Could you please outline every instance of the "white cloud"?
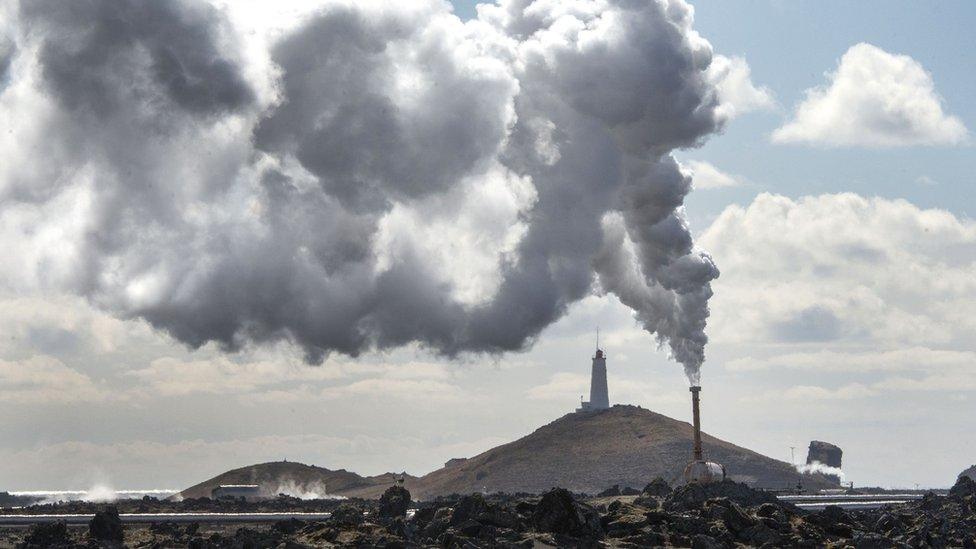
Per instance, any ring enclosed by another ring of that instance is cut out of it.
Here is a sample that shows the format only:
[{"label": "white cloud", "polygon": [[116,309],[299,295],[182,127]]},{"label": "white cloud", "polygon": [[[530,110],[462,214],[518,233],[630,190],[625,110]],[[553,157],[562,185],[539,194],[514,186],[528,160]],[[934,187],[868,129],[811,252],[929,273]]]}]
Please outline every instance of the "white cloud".
[{"label": "white cloud", "polygon": [[854,373],[859,372],[886,372],[923,370],[956,371],[972,369],[976,364],[976,352],[970,351],[939,350],[922,347],[910,347],[890,350],[865,350],[853,352],[822,349],[814,351],[788,352],[770,357],[756,358],[750,357],[734,359],[725,364],[725,369],[736,372],[765,371],[777,369],[789,369],[805,371],[836,372]]},{"label": "white cloud", "polygon": [[930,186],[937,185],[938,181],[926,175],[922,175],[916,178],[915,182],[921,185]]},{"label": "white cloud", "polygon": [[712,253],[723,274],[716,282],[709,330],[713,341],[821,345],[858,345],[884,349],[911,347],[972,349],[971,336],[976,326],[976,223],[937,209],[923,210],[903,200],[869,199],[853,194],[810,196],[798,200],[762,193],[747,207],[729,206],[701,237],[701,244]]},{"label": "white cloud", "polygon": [[970,336],[976,325],[976,222],[960,219],[945,211],[919,208],[903,200],[871,199],[852,194],[809,196],[798,200],[762,193],[747,207],[729,206],[701,238],[724,273],[715,285],[710,334],[715,343],[732,345],[740,355],[725,362],[725,370],[783,385],[745,398],[746,402],[854,400],[893,393],[926,392],[958,393],[976,390],[976,349]]},{"label": "white cloud", "polygon": [[969,368],[965,371],[948,373],[940,372],[915,378],[902,376],[885,379],[873,385],[874,389],[889,391],[923,391],[946,392],[976,391],[976,371],[973,371],[975,364],[970,362]]},{"label": "white cloud", "polygon": [[329,366],[311,367],[294,361],[274,360],[247,362],[235,362],[224,356],[217,356],[193,360],[183,360],[172,357],[163,357],[152,360],[148,367],[126,373],[141,382],[145,388],[163,396],[172,396],[196,393],[229,394],[242,394],[290,381],[321,381],[343,377],[343,371],[339,368]]},{"label": "white cloud", "polygon": [[29,403],[67,403],[104,401],[116,397],[112,393],[85,375],[69,367],[56,358],[45,356],[36,356],[28,359],[17,361],[0,360],[0,402]]},{"label": "white cloud", "polygon": [[[608,375],[608,388],[611,404],[625,404],[651,401],[656,405],[685,401],[683,393],[670,393],[656,383],[632,378],[613,372]],[[585,401],[590,393],[590,376],[583,373],[557,372],[545,383],[531,387],[525,393],[530,400],[542,401],[563,402],[568,406],[578,402],[581,395]]]},{"label": "white cloud", "polygon": [[[972,371],[973,363],[969,363],[969,368],[953,372],[941,372],[917,375],[913,377],[905,376],[888,377],[876,382],[864,383],[848,383],[835,388],[812,385],[797,385],[782,389],[769,390],[755,396],[749,395],[740,398],[741,402],[761,402],[794,401],[800,402],[861,399],[882,396],[890,393],[923,392],[954,393],[952,397],[965,399],[965,395],[959,393],[976,390],[976,372]],[[935,369],[932,365],[918,364],[916,370]]]},{"label": "white cloud", "polygon": [[440,380],[422,379],[406,379],[395,377],[383,377],[360,380],[347,385],[325,388],[321,393],[324,398],[356,397],[387,400],[393,398],[425,404],[451,402],[470,401],[476,400],[477,396],[455,384]]},{"label": "white cloud", "polygon": [[692,160],[683,163],[692,173],[692,179],[695,189],[710,189],[731,187],[738,186],[743,184],[743,178],[735,175],[729,174],[720,170],[712,164],[704,161]]},{"label": "white cloud", "polygon": [[560,372],[551,376],[548,382],[530,388],[526,393],[528,397],[533,400],[547,400],[570,401],[580,395],[586,396],[589,392],[589,385],[590,381],[589,376],[583,374]]},{"label": "white cloud", "polygon": [[448,401],[471,397],[451,381],[452,373],[445,364],[412,361],[408,362],[371,363],[367,360],[331,359],[319,366],[308,366],[295,357],[271,356],[251,361],[233,360],[222,354],[193,360],[164,357],[153,360],[148,367],[124,373],[142,383],[136,389],[164,396],[178,396],[202,393],[240,395],[248,403],[311,401],[349,397],[395,398],[409,400]]},{"label": "white cloud", "polygon": [[0,332],[6,336],[0,339],[0,356],[10,356],[26,352],[54,355],[69,354],[76,357],[83,351],[102,353],[112,352],[120,345],[126,342],[131,343],[136,338],[151,337],[150,331],[144,323],[121,320],[90,307],[83,298],[54,294],[43,297],[36,295],[13,296],[0,294]]},{"label": "white cloud", "polygon": [[777,104],[771,91],[765,86],[756,87],[751,80],[751,70],[745,59],[737,56],[729,57],[721,55],[715,55],[708,70],[709,79],[715,84],[721,104],[719,111],[729,118],[753,111],[772,110],[776,108]]},{"label": "white cloud", "polygon": [[740,398],[742,402],[804,401],[847,400],[860,399],[875,396],[876,392],[869,387],[857,383],[853,383],[833,389],[818,386],[804,385],[797,385],[781,390],[780,389],[768,391],[758,395],[750,395]]},{"label": "white cloud", "polygon": [[843,55],[835,72],[827,74],[828,85],[807,90],[805,100],[798,105],[793,119],[772,133],[772,141],[780,143],[805,143],[829,146],[890,147],[920,145],[953,145],[967,140],[968,132],[961,120],[944,112],[941,98],[936,91],[932,77],[919,62],[908,56],[892,54],[870,44],[860,43],[851,48]]}]

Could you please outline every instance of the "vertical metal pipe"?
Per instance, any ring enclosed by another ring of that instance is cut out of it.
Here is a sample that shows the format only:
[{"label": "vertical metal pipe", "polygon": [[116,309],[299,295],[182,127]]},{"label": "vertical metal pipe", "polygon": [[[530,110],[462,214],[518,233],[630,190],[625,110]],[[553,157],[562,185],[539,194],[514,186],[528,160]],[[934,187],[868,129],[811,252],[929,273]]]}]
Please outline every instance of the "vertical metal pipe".
[{"label": "vertical metal pipe", "polygon": [[703,457],[701,439],[700,412],[700,403],[699,394],[701,390],[701,386],[693,386],[689,388],[692,394],[693,412],[694,445],[693,458],[696,461],[703,461]]}]

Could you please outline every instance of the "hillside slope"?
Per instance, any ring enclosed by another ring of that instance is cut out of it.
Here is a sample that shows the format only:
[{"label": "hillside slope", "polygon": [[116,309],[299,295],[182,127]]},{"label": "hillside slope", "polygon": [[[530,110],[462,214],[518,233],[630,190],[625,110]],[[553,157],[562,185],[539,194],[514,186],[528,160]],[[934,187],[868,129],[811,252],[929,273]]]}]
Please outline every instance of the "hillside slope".
[{"label": "hillside slope", "polygon": [[[180,494],[183,498],[196,497],[209,497],[213,488],[220,485],[237,484],[258,484],[268,496],[283,493],[296,496],[317,494],[321,497],[326,494],[348,497],[378,498],[386,488],[394,484],[394,475],[390,473],[370,477],[366,477],[341,469],[335,471],[311,465],[285,461],[264,463],[238,468],[221,474],[184,490]],[[405,479],[409,482],[414,479],[408,475]]]},{"label": "hillside slope", "polygon": [[[427,499],[441,495],[482,491],[541,492],[557,485],[578,492],[597,493],[615,484],[640,488],[658,475],[673,484],[680,482],[683,470],[690,458],[693,434],[691,425],[638,407],[617,405],[609,409],[582,414],[568,414],[526,436],[468,459],[452,460],[449,465],[419,478],[406,475],[405,485],[417,499]],[[395,480],[392,473],[367,478],[345,470],[333,470],[290,462],[272,462],[232,470],[182,491],[184,497],[210,496],[211,489],[221,484],[260,484],[268,495],[304,491],[351,497],[378,498]],[[703,433],[703,447],[706,458],[724,464],[731,478],[755,487],[781,489],[795,486],[799,475],[788,463],[770,458]],[[821,475],[803,475],[805,488],[812,489],[838,486]]]},{"label": "hillside slope", "polygon": [[[518,440],[492,449],[472,458],[455,463],[417,479],[412,490],[421,498],[445,494],[478,491],[517,491],[540,492],[556,486],[594,494],[615,484],[639,488],[658,475],[672,483],[680,482],[683,470],[690,458],[693,436],[691,425],[638,407],[618,405],[606,410],[580,414],[571,413]],[[732,479],[762,488],[783,488],[795,486],[798,476],[791,464],[770,458],[703,433],[703,447],[706,458],[724,464]],[[821,475],[804,475],[804,485],[809,488],[837,487]]]}]

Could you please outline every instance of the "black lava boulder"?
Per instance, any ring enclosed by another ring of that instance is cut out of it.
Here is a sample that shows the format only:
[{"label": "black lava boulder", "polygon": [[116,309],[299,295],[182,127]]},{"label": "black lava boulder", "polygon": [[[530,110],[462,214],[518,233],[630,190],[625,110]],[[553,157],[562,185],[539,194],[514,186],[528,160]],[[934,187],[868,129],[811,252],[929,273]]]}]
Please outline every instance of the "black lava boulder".
[{"label": "black lava boulder", "polygon": [[411,494],[407,489],[401,486],[394,486],[387,489],[382,495],[379,501],[378,515],[382,518],[389,519],[405,516],[411,503]]},{"label": "black lava boulder", "polygon": [[48,524],[36,524],[32,525],[20,547],[24,549],[46,548],[59,547],[69,547],[72,545],[69,537],[67,528],[65,522],[57,522]]},{"label": "black lava boulder", "polygon": [[109,506],[97,512],[89,523],[89,534],[92,539],[102,541],[116,542],[122,543],[124,535],[122,522],[117,508],[113,506]]},{"label": "black lava boulder", "polygon": [[532,514],[532,523],[538,531],[580,537],[589,537],[600,536],[602,532],[599,515],[595,510],[576,502],[569,491],[561,488],[555,488],[544,494]]},{"label": "black lava boulder", "polygon": [[663,498],[668,496],[672,491],[670,485],[662,477],[657,477],[647,484],[641,493],[644,495]]}]

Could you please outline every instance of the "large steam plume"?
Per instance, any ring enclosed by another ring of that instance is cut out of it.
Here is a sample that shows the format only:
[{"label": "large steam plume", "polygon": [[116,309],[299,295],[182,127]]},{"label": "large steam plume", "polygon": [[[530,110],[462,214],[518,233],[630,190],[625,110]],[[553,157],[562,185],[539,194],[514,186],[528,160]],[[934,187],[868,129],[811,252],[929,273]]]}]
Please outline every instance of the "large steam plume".
[{"label": "large steam plume", "polygon": [[724,124],[714,87],[707,77],[712,48],[692,30],[692,9],[681,0],[549,2],[509,0],[480,8],[479,20],[463,23],[439,0],[401,2],[330,0],[261,50],[227,9],[188,0],[0,1],[12,24],[0,29],[0,149],[0,235],[12,260],[0,273],[6,287],[65,287],[124,317],[141,318],[193,347],[214,341],[231,351],[251,343],[287,340],[299,345],[312,363],[335,351],[351,354],[415,342],[447,355],[522,349],[578,300],[596,290],[616,294],[695,379],[703,357],[710,282],[719,274],[708,255],[696,250],[680,209],[691,184],[670,151],[696,145]]}]

